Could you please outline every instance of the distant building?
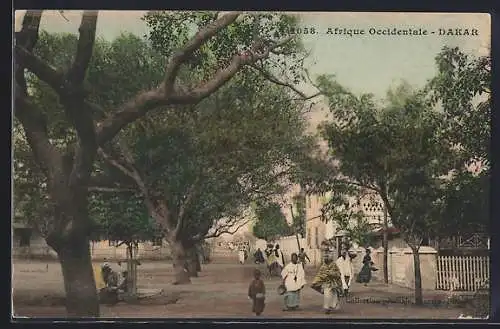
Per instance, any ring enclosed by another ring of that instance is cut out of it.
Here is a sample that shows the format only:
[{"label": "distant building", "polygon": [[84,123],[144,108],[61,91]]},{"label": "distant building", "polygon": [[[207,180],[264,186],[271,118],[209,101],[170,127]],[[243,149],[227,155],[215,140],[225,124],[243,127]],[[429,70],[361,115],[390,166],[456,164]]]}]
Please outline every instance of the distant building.
[{"label": "distant building", "polygon": [[[337,223],[330,221],[326,222],[322,221],[322,214],[321,209],[329,200],[331,193],[326,193],[322,195],[310,195],[306,196],[306,215],[305,244],[304,248],[310,253],[316,255],[315,258],[320,258],[322,243],[328,241],[333,242],[336,254],[338,254],[345,239],[346,232],[340,230]],[[352,198],[349,202],[349,208],[355,211],[360,210],[364,213],[368,222],[373,228],[372,233],[376,242],[374,247],[378,247],[381,243],[383,232],[383,228],[384,210],[382,205],[382,201],[375,193],[367,193],[360,198]],[[401,248],[406,246],[399,236],[399,231],[393,227],[388,216],[389,232],[389,249],[393,246]],[[294,195],[300,193],[300,186],[295,186],[289,194]],[[289,203],[288,207],[283,210],[288,219],[291,224],[291,216],[289,208]],[[293,205],[294,216],[297,212],[296,205]],[[290,201],[293,198],[289,197]]]},{"label": "distant building", "polygon": [[[17,221],[12,223],[12,256],[16,258],[48,258],[57,259],[57,253],[48,245],[43,237],[34,229],[25,223]],[[125,260],[127,256],[126,251],[126,245],[117,246],[119,242],[106,240],[100,241],[90,241],[90,248],[92,259],[97,260],[107,259],[110,260]],[[160,238],[152,241],[147,241],[139,243],[137,250],[138,257],[142,259],[170,259],[171,255],[170,248],[164,239]]]}]

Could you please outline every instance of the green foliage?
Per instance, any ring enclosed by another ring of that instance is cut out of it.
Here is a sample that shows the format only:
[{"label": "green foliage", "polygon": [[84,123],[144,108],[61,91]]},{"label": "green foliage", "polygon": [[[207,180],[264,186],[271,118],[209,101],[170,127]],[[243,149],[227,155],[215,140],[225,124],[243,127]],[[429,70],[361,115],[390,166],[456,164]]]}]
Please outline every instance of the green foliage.
[{"label": "green foliage", "polygon": [[48,232],[48,225],[52,216],[49,199],[45,191],[47,182],[45,177],[34,161],[32,153],[23,135],[20,124],[15,119],[13,127],[13,145],[14,149],[13,174],[14,221],[21,221],[35,228],[45,237]]},{"label": "green foliage", "polygon": [[90,215],[98,224],[93,233],[95,240],[105,239],[127,243],[127,244],[142,241],[149,241],[156,237],[161,236],[161,232],[157,228],[156,224],[150,217],[145,208],[141,196],[130,194],[119,195],[107,193],[94,195],[90,196]]},{"label": "green foliage", "polygon": [[[294,101],[279,87],[255,74],[237,76],[216,94],[197,105],[187,107],[181,114],[168,111],[152,115],[151,120],[142,120],[133,128],[129,129],[124,136],[133,150],[137,166],[144,175],[144,180],[149,189],[166,201],[173,214],[178,214],[182,206],[184,210],[184,222],[180,236],[185,241],[198,240],[225,232],[242,221],[243,212],[254,200],[264,200],[282,193],[287,187],[287,178],[293,171],[296,156],[307,150],[311,143],[310,138],[304,135],[305,127],[301,104]],[[190,205],[183,205],[189,193],[191,197]]]},{"label": "green foliage", "polygon": [[371,234],[374,227],[368,223],[366,218],[361,211],[355,210],[351,207],[349,207],[347,200],[346,203],[342,205],[332,202],[326,203],[322,209],[322,221],[334,221],[337,225],[337,231],[344,231],[348,241],[356,243],[361,246],[370,246],[374,240],[373,234]]},{"label": "green foliage", "polygon": [[[355,96],[336,82],[331,76],[322,76],[318,80],[327,97],[335,120],[322,126],[322,137],[328,141],[331,159],[338,159],[338,165],[316,161],[308,166],[317,173],[307,175],[313,191],[322,192],[331,191],[333,195],[325,210],[330,219],[334,218],[342,224],[344,214],[336,215],[334,210],[345,204],[348,197],[357,197],[367,191],[374,191],[380,195],[388,207],[393,224],[399,228],[408,239],[416,241],[425,236],[443,236],[473,230],[484,231],[488,221],[488,165],[489,129],[488,125],[489,111],[489,58],[472,58],[461,53],[456,49],[445,48],[437,57],[438,74],[423,92],[413,92],[408,84],[404,83],[388,92],[385,106],[375,103],[370,95]],[[466,167],[472,160],[480,160],[487,168],[478,174],[468,172]],[[443,110],[438,112],[432,107],[438,102]]]},{"label": "green foliage", "polygon": [[[381,107],[374,102],[371,95],[356,96],[343,88],[329,77],[320,77],[321,88],[327,91],[327,95],[334,120],[323,125],[321,129],[322,137],[328,141],[330,157],[339,161],[337,165],[329,164],[330,170],[326,180],[320,178],[319,184],[312,184],[318,192],[332,191],[332,196],[329,203],[325,208],[325,220],[334,220],[345,227],[353,215],[345,207],[349,199],[360,199],[366,192],[375,191],[385,201],[391,216],[392,223],[402,231],[408,241],[415,241],[428,234],[437,233],[442,194],[440,177],[450,171],[451,151],[446,140],[442,139],[444,116],[428,107],[421,94],[411,93],[408,86],[404,85],[388,94],[389,106]],[[351,233],[356,239],[361,240],[369,228],[362,220],[357,220],[356,231]],[[328,167],[322,171],[328,174]]]},{"label": "green foliage", "polygon": [[291,229],[288,224],[279,204],[276,203],[258,204],[255,210],[255,216],[256,220],[252,230],[255,237],[269,241],[273,241],[281,237],[289,235],[291,233]]},{"label": "green foliage", "polygon": [[[455,151],[456,161],[455,174],[447,184],[444,204],[443,217],[448,218],[447,227],[443,232],[449,232],[453,229],[459,232],[488,232],[490,217],[489,205],[490,193],[490,120],[491,110],[490,95],[491,73],[491,60],[489,56],[475,57],[463,53],[457,48],[444,47],[436,58],[438,73],[436,77],[430,81],[427,89],[429,98],[432,104],[438,104],[445,115],[447,123],[446,134]],[[467,170],[468,164],[479,163],[482,168],[477,172],[471,172]]]},{"label": "green foliage", "polygon": [[438,73],[430,82],[427,89],[432,103],[440,106],[445,114],[448,124],[447,133],[451,142],[461,146],[462,160],[466,162],[473,160],[482,160],[488,165],[490,142],[490,121],[491,111],[490,96],[491,74],[491,58],[487,56],[476,57],[464,54],[457,48],[444,47],[436,57]]},{"label": "green foliage", "polygon": [[[153,87],[161,80],[164,67],[164,58],[152,49],[146,41],[131,34],[123,34],[111,42],[100,39],[96,40],[92,59],[88,69],[85,82],[89,100],[101,105],[106,109],[110,109],[144,89]],[[47,233],[53,216],[47,191],[46,177],[35,163],[32,153],[26,141],[20,124],[15,120],[14,129],[14,162],[15,206],[20,216],[43,234]],[[144,206],[128,200],[122,194],[108,196],[92,195],[89,209],[98,230],[97,235],[105,232],[116,238],[130,236],[134,228],[133,218],[137,218],[139,227],[144,215]],[[75,140],[74,130],[67,122],[61,105],[55,92],[43,82],[28,74],[29,93],[33,100],[47,116],[48,132],[52,142],[64,152],[71,149]],[[51,34],[41,31],[34,53],[52,66],[65,70],[71,65],[76,47],[77,37],[71,34]],[[113,171],[103,163],[96,162],[94,175],[99,183],[105,185],[109,182],[123,182],[130,184],[127,179]],[[132,211],[143,215],[126,215],[122,222],[118,223],[122,215],[117,209],[127,210],[127,214]],[[102,118],[104,113],[94,113],[95,118]],[[147,230],[141,229],[137,233],[142,237]],[[123,205],[119,204],[123,199]]]},{"label": "green foliage", "polygon": [[[222,30],[189,58],[187,70],[193,75],[204,81],[211,77],[215,71],[226,66],[235,54],[247,51],[254,45],[254,37],[264,43],[266,39],[276,41],[288,36],[291,28],[297,25],[298,21],[297,16],[271,13],[256,13],[254,14],[242,14],[233,24]],[[213,22],[218,16],[219,12],[150,12],[143,17],[149,29],[148,38],[154,47],[164,55],[169,56],[189,39],[201,28]],[[272,68],[275,73],[297,83],[304,80],[302,69],[302,58],[305,52],[299,38],[295,38],[278,49],[281,54],[274,54],[260,63],[267,68]],[[246,74],[252,70],[243,68],[242,74]]]},{"label": "green foliage", "polygon": [[293,196],[293,201],[295,205],[296,213],[293,214],[293,221],[292,225],[296,234],[300,234],[303,237],[305,237],[306,231],[306,199],[305,195],[300,194]]}]

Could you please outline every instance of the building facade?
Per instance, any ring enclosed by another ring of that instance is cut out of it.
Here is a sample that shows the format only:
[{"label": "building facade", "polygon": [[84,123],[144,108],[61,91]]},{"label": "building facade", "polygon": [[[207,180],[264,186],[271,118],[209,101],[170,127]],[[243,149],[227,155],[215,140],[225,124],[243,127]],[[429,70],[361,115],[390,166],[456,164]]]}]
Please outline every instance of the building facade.
[{"label": "building facade", "polygon": [[[329,241],[333,241],[335,253],[338,255],[342,245],[342,241],[345,241],[347,232],[341,230],[338,224],[333,221],[324,221],[322,217],[322,209],[325,204],[329,202],[331,195],[329,192],[321,195],[306,195],[306,217],[304,243],[304,247],[308,254],[313,254],[316,262],[321,262],[321,250],[324,246],[323,242]],[[385,213],[382,201],[378,195],[367,191],[360,198],[349,198],[349,208],[355,212],[361,211],[367,221],[373,228],[373,233],[376,238],[381,236]],[[407,246],[398,236],[398,231],[392,227],[390,219],[387,213],[390,236],[389,247],[403,248]],[[283,209],[288,221],[291,222],[291,210]],[[293,196],[300,193],[300,186],[296,186],[292,191]],[[294,204],[294,213],[297,213],[297,208]],[[359,247],[354,243],[353,247]],[[379,240],[377,244],[382,244]]]}]

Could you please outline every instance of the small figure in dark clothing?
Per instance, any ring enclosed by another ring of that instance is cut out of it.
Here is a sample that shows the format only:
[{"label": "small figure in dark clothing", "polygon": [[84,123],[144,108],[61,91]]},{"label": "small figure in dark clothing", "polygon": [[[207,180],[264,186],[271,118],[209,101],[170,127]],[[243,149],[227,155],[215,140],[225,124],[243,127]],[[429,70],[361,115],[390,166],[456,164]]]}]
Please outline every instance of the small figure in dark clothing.
[{"label": "small figure in dark clothing", "polygon": [[298,255],[299,261],[302,265],[303,269],[304,267],[305,269],[306,259],[308,260],[306,261],[310,263],[310,260],[308,256],[305,252],[304,248],[301,248],[299,253]]},{"label": "small figure in dark clothing", "polygon": [[371,275],[373,264],[374,264],[371,259],[370,253],[370,249],[366,248],[366,253],[362,261],[363,265],[359,273],[356,281],[359,283],[363,283],[365,286],[371,281],[372,273]]},{"label": "small figure in dark clothing", "polygon": [[261,272],[257,268],[254,272],[254,278],[250,284],[248,291],[248,297],[253,301],[252,305],[252,312],[259,316],[263,312],[265,305],[265,286],[263,280],[261,280]]},{"label": "small figure in dark clothing", "polygon": [[262,252],[260,248],[258,248],[256,252],[254,254],[255,263],[257,264],[261,264],[265,262],[265,260]]}]

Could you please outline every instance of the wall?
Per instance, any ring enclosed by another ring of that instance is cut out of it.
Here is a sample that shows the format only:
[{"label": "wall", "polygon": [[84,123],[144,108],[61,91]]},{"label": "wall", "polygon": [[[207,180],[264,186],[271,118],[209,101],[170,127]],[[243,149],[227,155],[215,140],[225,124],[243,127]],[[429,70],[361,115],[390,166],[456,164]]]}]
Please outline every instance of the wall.
[{"label": "wall", "polygon": [[[388,240],[388,247],[389,249],[396,248],[405,248],[409,246],[407,244],[402,238],[398,237],[394,237]],[[383,238],[381,237],[375,242],[373,247],[376,249],[383,246]]]},{"label": "wall", "polygon": [[[389,283],[409,288],[414,288],[414,263],[412,250],[409,247],[403,248],[392,247],[389,251],[388,256],[388,275]],[[434,248],[422,246],[419,251],[420,259],[420,265],[422,280],[422,288],[432,290],[436,288],[437,276],[437,252]],[[370,247],[372,260],[375,267],[380,270],[372,272],[372,276],[375,281],[383,281],[383,253],[384,249],[382,247],[375,249]],[[358,273],[362,266],[362,260],[365,253],[365,248],[358,248],[354,250],[358,255],[353,261],[354,273]]]},{"label": "wall", "polygon": [[[14,234],[12,241],[12,253],[13,257],[24,258],[57,258],[56,252],[50,247],[46,243],[44,238],[32,231],[32,234],[29,246],[21,247],[19,245],[19,237]],[[109,241],[103,240],[104,241],[92,242],[90,244],[91,255],[93,260],[102,260],[105,258],[111,260],[126,260],[126,246],[124,245],[117,247],[109,245]],[[170,259],[170,250],[166,241],[163,241],[162,246],[153,246],[152,242],[139,243],[138,253],[139,259],[149,259],[153,260],[158,259]]]},{"label": "wall", "polygon": [[[127,256],[126,254],[127,248],[125,244],[117,247],[110,244],[108,240],[91,242],[90,245],[92,258],[96,260],[108,259],[113,260],[125,260]],[[166,241],[164,240],[161,246],[156,246],[151,242],[143,242],[138,244],[138,252],[137,254],[139,259],[157,260],[164,259],[170,259],[170,249]]]}]

